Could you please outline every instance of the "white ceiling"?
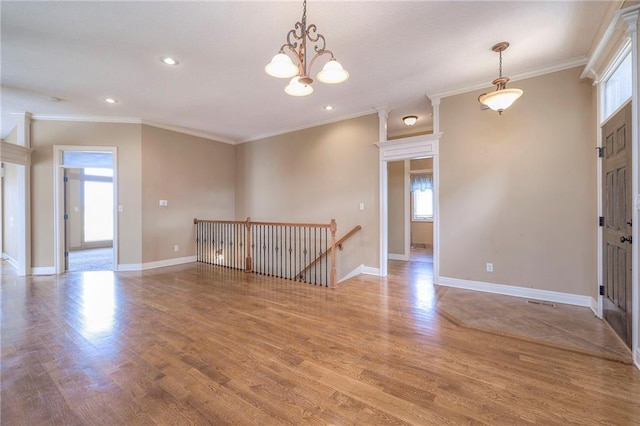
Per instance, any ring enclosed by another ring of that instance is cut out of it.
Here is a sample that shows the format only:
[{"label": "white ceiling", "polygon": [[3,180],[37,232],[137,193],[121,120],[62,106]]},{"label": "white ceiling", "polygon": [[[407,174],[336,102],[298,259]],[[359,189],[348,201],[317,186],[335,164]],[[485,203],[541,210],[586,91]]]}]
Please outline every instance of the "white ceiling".
[{"label": "white ceiling", "polygon": [[[285,41],[287,33],[302,16],[302,1],[128,2],[13,2],[1,1],[1,77],[2,137],[15,126],[10,113],[26,111],[41,115],[126,117],[183,129],[232,142],[240,142],[375,111],[375,106],[391,107],[389,134],[406,132],[401,122],[402,115],[417,114],[420,118],[412,133],[430,128],[430,102],[424,95],[489,83],[497,76],[498,56],[489,49],[497,42],[507,40],[512,45],[504,54],[504,75],[512,76],[587,58],[604,18],[619,4],[606,1],[539,1],[459,2],[437,1],[308,1],[307,19],[326,37],[327,46],[352,76],[345,84],[328,85],[315,81],[313,95],[295,99],[282,91],[287,81],[270,77],[262,70]],[[178,67],[169,67],[158,61],[165,54],[181,60]],[[110,106],[101,100],[108,96],[118,99],[120,103]],[[336,106],[330,113],[322,109],[327,103]],[[313,76],[320,70],[322,63],[314,65]],[[50,102],[49,97],[61,98],[61,103]]]}]

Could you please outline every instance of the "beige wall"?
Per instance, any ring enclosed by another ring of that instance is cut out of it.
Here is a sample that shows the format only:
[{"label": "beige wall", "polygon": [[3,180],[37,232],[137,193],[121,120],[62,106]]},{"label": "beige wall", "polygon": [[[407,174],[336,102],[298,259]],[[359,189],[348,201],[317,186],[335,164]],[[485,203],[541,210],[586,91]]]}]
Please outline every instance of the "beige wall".
[{"label": "beige wall", "polygon": [[3,240],[2,245],[3,254],[5,254],[16,260],[18,259],[18,239],[17,230],[19,198],[18,187],[18,171],[21,166],[9,163],[4,163],[5,176],[2,180],[3,185],[2,194],[2,204],[3,210],[2,219],[2,226],[3,230],[2,235]]},{"label": "beige wall", "polygon": [[[195,239],[193,219],[234,219],[235,166],[233,145],[227,144],[144,125],[142,129],[142,262],[151,262],[195,255]],[[159,207],[160,199],[169,201],[167,207]],[[178,252],[174,252],[174,244],[179,246]]]},{"label": "beige wall", "polygon": [[118,204],[123,206],[123,212],[118,214],[118,252],[120,264],[140,264],[142,257],[142,242],[140,230],[142,225],[141,192],[141,126],[136,124],[94,123],[51,121],[34,120],[32,124],[32,147],[35,151],[32,156],[32,266],[37,267],[54,267],[54,230],[53,215],[54,203],[53,180],[53,145],[89,146],[114,146],[118,148]]},{"label": "beige wall", "polygon": [[404,161],[392,161],[388,163],[388,253],[393,254],[405,255],[404,229],[406,216],[410,213],[405,211],[405,186],[404,188],[405,172]]},{"label": "beige wall", "polygon": [[[595,115],[592,106],[592,82],[579,79],[581,67],[511,83],[524,91],[524,96],[501,116],[491,110],[481,111],[476,98],[482,91],[444,98],[440,106],[442,138],[440,145],[440,276],[586,295],[591,295],[596,283],[597,229],[595,225],[596,197]],[[486,261],[494,263],[494,273],[485,272]]]},{"label": "beige wall", "polygon": [[[374,267],[379,266],[378,159],[378,149],[374,144],[378,139],[378,119],[376,114],[361,117],[272,137],[236,146],[236,218],[241,219],[249,218],[260,220],[327,223],[334,217],[338,225],[338,236],[342,236],[357,224],[364,228],[349,240],[338,255],[338,275],[343,276],[361,264]],[[365,210],[359,210],[360,202],[365,204]]]}]

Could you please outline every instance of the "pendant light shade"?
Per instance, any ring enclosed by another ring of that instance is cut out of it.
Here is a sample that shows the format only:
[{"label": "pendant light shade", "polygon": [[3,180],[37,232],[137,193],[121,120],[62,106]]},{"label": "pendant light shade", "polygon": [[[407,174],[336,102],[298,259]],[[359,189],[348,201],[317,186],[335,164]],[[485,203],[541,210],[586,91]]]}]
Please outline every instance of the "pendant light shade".
[{"label": "pendant light shade", "polygon": [[292,96],[298,96],[298,97],[310,95],[313,91],[313,87],[309,84],[304,84],[299,81],[300,77],[297,76],[292,78],[289,84],[285,87],[284,91],[288,94]]},{"label": "pendant light shade", "polygon": [[273,58],[270,63],[265,66],[265,72],[269,75],[278,78],[290,78],[298,74],[299,71],[297,66],[294,65],[289,56],[283,53],[277,53]]},{"label": "pendant light shade", "polygon": [[491,109],[495,111],[501,112],[511,106],[523,93],[522,89],[513,88],[511,89],[505,89],[499,90],[486,94],[480,96],[479,99],[480,103],[487,105]]},{"label": "pendant light shade", "polygon": [[317,79],[323,83],[332,84],[337,84],[345,81],[349,78],[349,74],[336,59],[331,59],[326,63],[321,71],[317,75]]}]

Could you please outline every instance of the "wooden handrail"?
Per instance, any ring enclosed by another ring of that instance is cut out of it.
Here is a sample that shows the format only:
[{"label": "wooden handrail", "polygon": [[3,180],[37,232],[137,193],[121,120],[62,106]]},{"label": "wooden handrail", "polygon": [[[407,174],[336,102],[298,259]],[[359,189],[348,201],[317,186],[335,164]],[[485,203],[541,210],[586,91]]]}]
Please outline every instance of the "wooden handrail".
[{"label": "wooden handrail", "polygon": [[194,218],[193,222],[194,224],[201,223],[213,223],[236,224],[243,224],[258,225],[277,226],[300,227],[330,228],[332,224],[306,223],[280,222],[261,222],[251,221],[248,217],[248,219],[244,221],[230,220],[205,220]]},{"label": "wooden handrail", "polygon": [[[302,279],[304,273],[314,266],[316,264],[323,258],[329,254],[333,252],[332,247],[329,247],[328,250],[323,253],[314,260],[296,275]],[[349,238],[357,232],[363,228],[359,225],[357,225],[347,233],[337,241],[336,240],[335,246],[341,250],[343,250],[342,244]]]}]

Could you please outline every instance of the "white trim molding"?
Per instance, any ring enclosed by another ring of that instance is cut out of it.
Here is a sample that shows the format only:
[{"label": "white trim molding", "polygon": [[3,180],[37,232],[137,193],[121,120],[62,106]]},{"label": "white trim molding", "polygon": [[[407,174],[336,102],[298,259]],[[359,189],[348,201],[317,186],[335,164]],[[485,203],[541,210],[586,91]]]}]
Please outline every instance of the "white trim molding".
[{"label": "white trim molding", "polygon": [[[577,57],[531,71],[517,74],[510,76],[510,82],[514,82],[520,80],[542,76],[547,74],[577,67],[587,64],[587,57]],[[471,85],[462,88],[449,90],[426,95],[431,99],[434,100],[483,89],[491,87],[490,80],[492,79],[488,79],[484,82]],[[434,132],[436,132],[436,128],[434,126]]]},{"label": "white trim molding", "polygon": [[596,317],[601,318],[602,318],[602,315],[599,313],[600,309],[599,300],[597,300],[593,298],[591,298],[591,300],[590,307]]},{"label": "white trim molding", "polygon": [[440,277],[438,281],[434,281],[436,285],[445,286],[496,294],[546,301],[592,308],[592,298],[587,296],[537,289],[529,288],[500,284],[445,277]]},{"label": "white trim molding", "polygon": [[388,255],[388,259],[391,260],[409,261],[410,259],[410,254],[397,254],[389,253]]},{"label": "white trim molding", "polygon": [[21,165],[31,165],[31,155],[33,152],[33,150],[24,146],[11,143],[3,141],[0,141],[0,161],[3,162]]},{"label": "white trim molding", "polygon": [[188,257],[175,258],[158,261],[150,262],[139,264],[117,264],[117,272],[134,271],[140,271],[184,264],[196,262],[197,259],[196,256],[186,256]]},{"label": "white trim molding", "polygon": [[359,275],[367,275],[380,276],[380,270],[379,268],[364,266],[366,265],[361,264],[354,269],[343,277],[339,279],[338,283],[348,280]]},{"label": "white trim molding", "polygon": [[51,266],[52,267],[32,267],[31,270],[31,274],[34,275],[55,275],[56,271],[55,267]]},{"label": "white trim molding", "polygon": [[2,255],[2,259],[6,261],[7,263],[13,267],[13,268],[18,269],[18,261],[6,253],[3,253]]}]

